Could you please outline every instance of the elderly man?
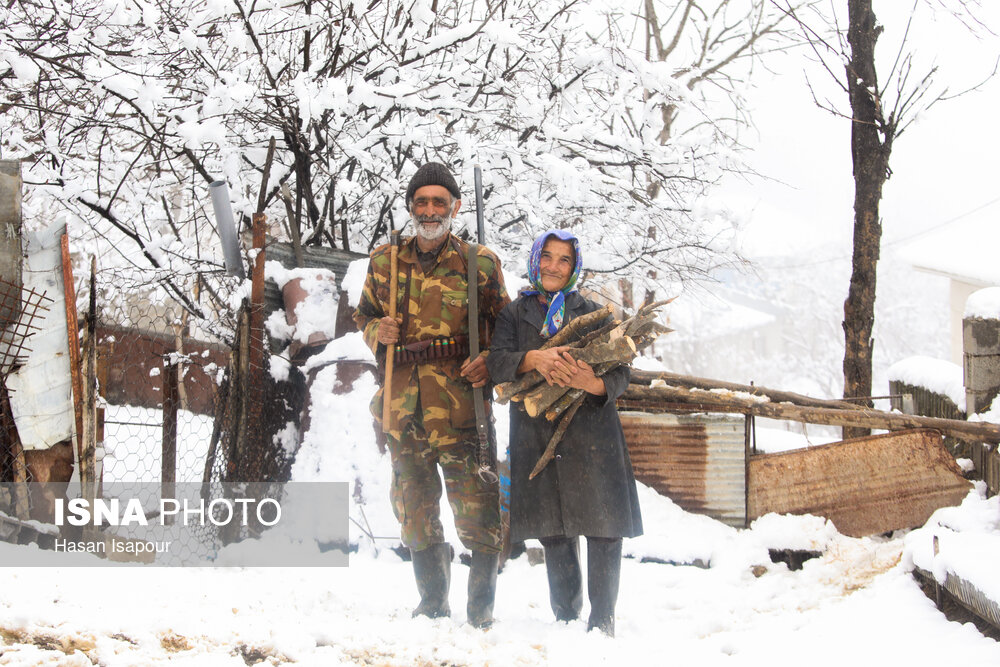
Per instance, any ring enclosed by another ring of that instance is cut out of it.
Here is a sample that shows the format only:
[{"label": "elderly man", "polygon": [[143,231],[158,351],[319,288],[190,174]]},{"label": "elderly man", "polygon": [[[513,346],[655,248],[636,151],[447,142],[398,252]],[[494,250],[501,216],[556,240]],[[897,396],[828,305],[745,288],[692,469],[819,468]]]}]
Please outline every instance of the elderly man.
[{"label": "elderly man", "polygon": [[[404,544],[410,549],[420,602],[412,614],[433,617],[449,616],[448,594],[452,548],[445,542],[439,514],[441,487],[438,470],[440,466],[460,541],[472,552],[467,605],[468,622],[478,627],[491,626],[501,536],[498,486],[480,478],[473,387],[487,384],[489,377],[483,354],[474,360],[468,359],[468,245],[451,233],[451,225],[461,205],[460,190],[447,166],[431,162],[419,168],[409,183],[404,200],[413,222],[415,235],[399,245],[397,275],[390,276],[390,246],[381,246],[372,253],[363,292],[354,319],[381,363],[390,345],[395,345],[390,397],[385,395],[385,382],[372,400],[372,412],[381,424],[384,401],[391,401],[387,424],[383,424],[392,462],[392,500]],[[480,339],[484,341],[500,311],[509,303],[498,259],[489,249],[479,246],[476,261]],[[390,281],[396,280],[398,318],[389,317]]]}]

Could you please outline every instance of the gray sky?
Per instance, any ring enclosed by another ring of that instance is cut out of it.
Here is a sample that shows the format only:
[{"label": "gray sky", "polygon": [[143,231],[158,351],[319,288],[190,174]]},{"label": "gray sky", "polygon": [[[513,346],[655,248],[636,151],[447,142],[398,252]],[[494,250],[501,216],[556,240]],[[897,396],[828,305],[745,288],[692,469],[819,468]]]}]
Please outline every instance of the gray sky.
[{"label": "gray sky", "polygon": [[[759,69],[752,101],[757,134],[746,137],[754,151],[747,157],[755,169],[774,180],[747,184],[732,180],[724,187],[725,200],[748,218],[745,252],[755,255],[778,243],[787,249],[820,246],[819,253],[850,255],[853,196],[848,121],[816,107],[805,84],[807,68],[814,87],[847,110],[846,94],[835,88],[828,73],[808,64],[801,53],[784,55],[772,61],[773,77]],[[884,243],[894,244],[926,229],[946,227],[953,220],[990,215],[1000,218],[1000,191],[998,161],[1000,137],[996,116],[1000,103],[1000,77],[996,77],[979,90],[950,101],[940,102],[924,114],[897,140],[889,163],[894,173],[885,186],[881,210],[884,227]],[[937,80],[956,92],[979,82],[992,71],[1000,50],[1000,39],[984,31],[980,41],[940,10],[933,11],[925,1],[917,11],[909,43],[917,45],[918,61],[914,69],[922,72],[933,63],[939,66]],[[910,3],[882,1],[874,3],[876,14],[887,30],[878,41],[879,75],[883,78],[896,53]],[[979,12],[986,24],[1000,34],[1000,3],[991,3],[988,9]]]}]

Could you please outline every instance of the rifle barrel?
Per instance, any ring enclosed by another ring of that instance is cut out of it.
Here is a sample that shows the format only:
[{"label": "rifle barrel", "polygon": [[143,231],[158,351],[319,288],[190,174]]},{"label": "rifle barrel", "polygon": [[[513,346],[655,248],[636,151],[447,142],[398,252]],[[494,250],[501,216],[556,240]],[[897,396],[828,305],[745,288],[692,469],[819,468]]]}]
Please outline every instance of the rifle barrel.
[{"label": "rifle barrel", "polygon": [[482,169],[477,165],[474,169],[474,177],[476,205],[477,231],[477,241],[481,246],[485,241],[485,228],[483,204],[482,179]]}]

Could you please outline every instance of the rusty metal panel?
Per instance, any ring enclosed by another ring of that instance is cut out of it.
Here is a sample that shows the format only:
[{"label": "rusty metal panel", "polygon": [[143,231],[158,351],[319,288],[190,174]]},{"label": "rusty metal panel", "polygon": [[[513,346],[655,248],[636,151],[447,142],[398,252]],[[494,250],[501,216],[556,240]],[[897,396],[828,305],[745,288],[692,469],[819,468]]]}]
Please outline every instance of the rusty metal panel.
[{"label": "rusty metal panel", "polygon": [[959,504],[971,487],[971,483],[963,478],[959,467],[943,445],[940,433],[931,429],[903,431],[849,440],[803,449],[751,457],[748,470],[748,516],[751,520],[768,513],[812,514],[829,518],[843,535],[858,537],[922,525],[937,508]]},{"label": "rusty metal panel", "polygon": [[745,455],[745,430],[743,417],[705,413],[690,415],[656,414],[626,411],[619,413],[637,480],[668,497],[684,510],[709,516],[734,527],[744,527],[746,518]]}]

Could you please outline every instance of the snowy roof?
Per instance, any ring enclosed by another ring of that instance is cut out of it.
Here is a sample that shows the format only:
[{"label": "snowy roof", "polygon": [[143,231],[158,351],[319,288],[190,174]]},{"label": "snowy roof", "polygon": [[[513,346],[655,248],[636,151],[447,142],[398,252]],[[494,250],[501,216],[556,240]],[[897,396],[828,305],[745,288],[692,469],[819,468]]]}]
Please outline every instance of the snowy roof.
[{"label": "snowy roof", "polygon": [[1000,225],[997,220],[987,216],[969,220],[958,221],[918,237],[900,249],[900,255],[917,269],[944,275],[948,277],[983,286],[1000,285],[1000,264],[996,260],[996,249],[1000,244]]}]

